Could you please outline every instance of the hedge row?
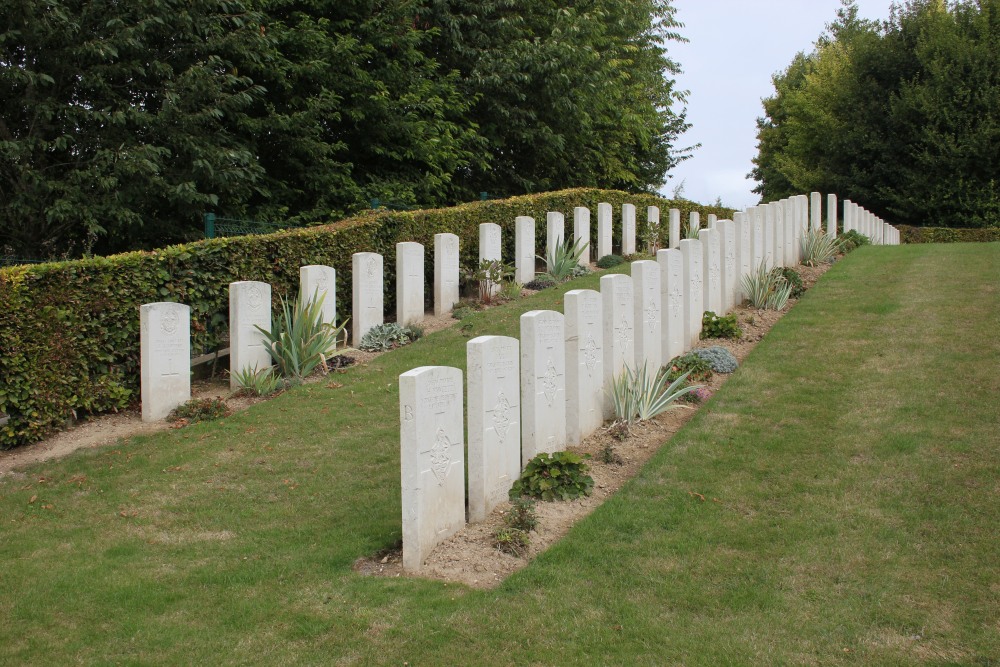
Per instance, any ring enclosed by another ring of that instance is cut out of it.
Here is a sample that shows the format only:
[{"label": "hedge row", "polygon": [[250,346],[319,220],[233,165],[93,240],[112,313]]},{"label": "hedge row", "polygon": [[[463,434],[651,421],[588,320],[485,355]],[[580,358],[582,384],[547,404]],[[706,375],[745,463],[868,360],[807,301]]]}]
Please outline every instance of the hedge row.
[{"label": "hedge row", "polygon": [[963,242],[993,242],[1000,241],[1000,228],[996,227],[984,228],[950,228],[918,227],[899,225],[901,243],[940,243]]},{"label": "hedge row", "polygon": [[379,211],[325,225],[266,235],[212,239],[148,252],[135,252],[109,257],[0,269],[0,303],[4,304],[0,327],[0,410],[11,418],[0,430],[0,449],[35,442],[74,417],[124,408],[138,399],[139,369],[139,306],[147,302],[177,301],[191,306],[192,353],[201,354],[218,349],[228,338],[228,283],[241,280],[259,280],[272,284],[274,296],[295,295],[300,265],[325,264],[337,270],[338,320],[349,315],[351,288],[351,255],[365,250],[385,255],[386,312],[394,313],[394,246],[399,241],[417,241],[428,247],[427,275],[433,280],[433,234],[448,231],[461,237],[461,265],[468,269],[478,261],[478,224],[491,221],[503,227],[503,257],[513,258],[514,218],[519,215],[534,216],[542,233],[535,233],[541,255],[546,211],[563,211],[571,234],[573,207],[584,206],[591,208],[592,238],[596,238],[596,203],[609,202],[616,210],[616,239],[620,239],[620,209],[625,201],[636,204],[640,239],[646,228],[645,206],[661,207],[661,235],[668,234],[667,208],[680,208],[685,222],[690,211],[729,216],[732,211],[616,191],[577,189],[492,201],[476,202],[445,209],[401,212]]}]

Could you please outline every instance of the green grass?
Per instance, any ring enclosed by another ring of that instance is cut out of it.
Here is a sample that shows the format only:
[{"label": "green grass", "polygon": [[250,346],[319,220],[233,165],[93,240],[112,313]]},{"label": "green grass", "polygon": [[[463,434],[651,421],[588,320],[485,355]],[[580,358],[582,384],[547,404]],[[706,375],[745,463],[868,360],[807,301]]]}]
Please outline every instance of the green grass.
[{"label": "green grass", "polygon": [[861,248],[836,265],[770,333],[721,391],[622,490],[528,567],[491,592],[417,579],[374,579],[352,574],[351,563],[400,539],[397,374],[424,363],[464,366],[464,342],[477,334],[516,334],[518,315],[529,308],[559,307],[563,289],[597,286],[597,275],[485,313],[335,378],[345,386],[308,385],[231,417],[36,466],[22,479],[0,480],[0,664],[384,664],[437,665],[1000,664],[1000,408],[1000,243]]}]

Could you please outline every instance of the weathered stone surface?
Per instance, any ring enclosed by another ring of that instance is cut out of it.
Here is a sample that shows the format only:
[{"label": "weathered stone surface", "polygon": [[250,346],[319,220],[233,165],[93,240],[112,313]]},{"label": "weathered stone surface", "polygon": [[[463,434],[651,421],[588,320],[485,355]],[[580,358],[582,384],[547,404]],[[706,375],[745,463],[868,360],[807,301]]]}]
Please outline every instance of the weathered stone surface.
[{"label": "weathered stone surface", "polygon": [[683,268],[683,257],[679,249],[658,250],[656,257],[660,266],[661,286],[661,299],[663,303],[662,336],[662,349],[661,358],[664,364],[684,352],[688,336],[684,320],[684,292],[685,288]]},{"label": "weathered stone surface", "polygon": [[738,247],[736,225],[733,220],[720,220],[715,228],[718,230],[721,243],[721,257],[722,313],[727,313],[734,309],[737,300],[738,286]]},{"label": "weathered stone surface", "polygon": [[597,245],[597,255],[596,259],[612,254],[612,242],[613,210],[611,204],[602,202],[598,204]]},{"label": "weathered stone surface", "polygon": [[669,218],[669,248],[675,249],[679,248],[680,236],[680,209],[672,208],[668,210]]},{"label": "weathered stone surface", "polygon": [[554,256],[557,248],[563,244],[565,237],[565,224],[564,215],[560,212],[553,212],[551,211],[546,213],[546,248],[547,270],[551,271],[552,267],[548,262],[548,259]]},{"label": "weathered stone surface", "polygon": [[533,280],[535,276],[536,255],[535,250],[535,220],[527,216],[517,216],[515,220],[515,280],[521,284],[525,284]]},{"label": "weathered stone surface", "polygon": [[720,315],[722,310],[722,267],[720,235],[717,229],[704,229],[699,232],[699,238],[701,242],[703,253],[704,279],[703,293],[704,299],[704,311],[710,311]]},{"label": "weathered stone surface", "polygon": [[604,383],[602,319],[603,312],[601,294],[594,290],[571,290],[564,295],[564,304],[566,335],[566,389],[567,445],[576,446],[602,426],[603,421]]},{"label": "weathered stone surface", "polygon": [[173,409],[191,399],[190,310],[190,306],[171,302],[159,302],[141,305],[140,310],[140,386],[142,422],[154,422],[166,418]]},{"label": "weathered stone surface", "polygon": [[336,323],[336,273],[334,268],[322,265],[300,266],[300,298],[305,299],[322,298],[322,304],[323,321],[329,323]]},{"label": "weathered stone surface", "polygon": [[832,238],[836,238],[838,231],[837,227],[838,215],[838,211],[837,194],[827,194],[827,222],[826,233]]},{"label": "weathered stone surface", "polygon": [[636,210],[634,205],[626,202],[622,207],[622,255],[636,254]]},{"label": "weathered stone surface", "polygon": [[683,259],[683,268],[685,289],[684,294],[684,319],[687,336],[685,344],[685,351],[695,345],[700,337],[704,307],[704,293],[703,288],[704,274],[703,250],[701,241],[697,239],[683,239],[680,244],[680,249]]},{"label": "weathered stone surface", "polygon": [[267,283],[255,281],[240,281],[229,283],[230,376],[230,386],[232,390],[240,389],[236,375],[244,371],[261,371],[273,366],[266,338],[256,327],[271,332],[271,286]]},{"label": "weathered stone surface", "polygon": [[[602,275],[600,283],[603,311],[603,323],[602,327],[604,356],[604,387],[608,389],[625,367],[635,368],[635,334],[633,282],[629,276],[621,274]],[[606,393],[604,403],[604,417],[609,420],[615,416],[610,396]]]},{"label": "weathered stone surface", "polygon": [[402,242],[396,244],[396,302],[397,308],[396,321],[402,326],[407,326],[421,322],[424,318],[425,289],[424,276],[424,245],[414,242]]},{"label": "weathered stone surface", "polygon": [[457,235],[449,233],[439,233],[434,236],[435,259],[434,308],[435,315],[439,316],[452,311],[454,306],[460,300],[460,268],[459,255],[460,241]]},{"label": "weathered stone surface", "polygon": [[403,568],[414,573],[421,569],[426,558],[436,545],[465,526],[464,442],[462,386],[462,373],[459,369],[440,366],[423,366],[402,374],[399,378],[402,508]]},{"label": "weathered stone surface", "polygon": [[655,373],[662,364],[662,305],[660,269],[659,264],[651,259],[631,262],[631,274],[633,282],[633,291],[635,334],[635,358],[637,368],[646,365],[650,373]]},{"label": "weathered stone surface", "polygon": [[352,321],[352,338],[354,345],[359,344],[365,333],[373,327],[384,323],[384,272],[383,257],[376,253],[355,253],[352,257],[352,294],[353,298]]},{"label": "weathered stone surface", "polygon": [[543,452],[551,453],[564,450],[566,446],[566,384],[565,331],[564,314],[544,309],[523,313],[520,319],[521,357],[522,447],[522,467],[536,455]]},{"label": "weathered stone surface", "polygon": [[498,504],[508,499],[508,492],[521,472],[520,375],[520,353],[518,339],[504,336],[481,336],[467,342],[468,396],[468,486],[469,522],[474,523],[484,520]]},{"label": "weathered stone surface", "polygon": [[574,244],[582,244],[583,250],[580,259],[580,265],[585,266],[589,265],[591,260],[591,250],[590,233],[591,221],[590,210],[585,207],[574,207]]}]

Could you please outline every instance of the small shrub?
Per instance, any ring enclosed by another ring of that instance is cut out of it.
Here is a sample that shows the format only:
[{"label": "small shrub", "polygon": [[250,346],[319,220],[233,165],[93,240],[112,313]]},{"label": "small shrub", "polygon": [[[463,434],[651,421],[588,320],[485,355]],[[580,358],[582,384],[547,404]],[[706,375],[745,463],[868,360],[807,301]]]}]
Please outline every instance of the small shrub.
[{"label": "small shrub", "polygon": [[525,555],[530,542],[530,539],[526,531],[508,526],[502,526],[494,532],[493,541],[494,547],[500,551],[517,557],[521,557]]},{"label": "small shrub", "polygon": [[667,377],[672,382],[687,373],[689,381],[700,382],[706,382],[710,380],[713,373],[711,365],[708,361],[690,351],[689,353],[674,358],[667,369]]},{"label": "small shrub", "polygon": [[229,416],[231,411],[224,401],[218,398],[205,398],[201,399],[193,399],[175,408],[168,416],[168,422],[186,422],[191,424],[203,421],[208,421]]},{"label": "small shrub", "polygon": [[269,396],[277,392],[285,387],[285,382],[272,365],[264,369],[246,368],[233,374],[240,388],[234,393],[254,396]]},{"label": "small shrub", "polygon": [[707,348],[692,350],[693,354],[708,362],[714,372],[725,374],[729,374],[735,371],[738,367],[738,362],[735,357],[727,348],[720,346],[712,346]]},{"label": "small shrub", "polygon": [[505,301],[512,301],[520,298],[523,285],[517,281],[511,280],[507,280],[502,283],[500,290],[499,297]]},{"label": "small shrub", "polygon": [[747,299],[754,308],[765,309],[781,310],[786,305],[792,290],[792,285],[783,276],[780,269],[768,269],[766,263],[762,261],[758,267],[743,277],[742,282],[743,291],[747,294]]},{"label": "small shrub", "polygon": [[802,263],[811,266],[817,266],[824,263],[829,263],[833,261],[838,251],[837,241],[820,230],[813,230],[809,229],[804,235],[801,242],[803,257]]},{"label": "small shrub", "polygon": [[596,264],[599,268],[604,269],[612,268],[625,262],[625,259],[618,255],[610,254],[604,256],[597,260]]},{"label": "small shrub", "polygon": [[557,280],[552,276],[546,273],[542,273],[537,275],[533,280],[525,284],[525,287],[529,289],[538,291],[552,287],[557,284]]},{"label": "small shrub", "polygon": [[513,269],[510,265],[498,260],[483,259],[475,268],[466,273],[466,277],[476,283],[478,296],[481,303],[486,304],[492,303],[494,297],[498,292],[503,281],[510,278],[513,274]]},{"label": "small shrub", "polygon": [[532,498],[521,497],[511,500],[511,508],[504,516],[504,522],[508,527],[524,531],[529,532],[535,529],[537,525],[537,520],[536,501]]},{"label": "small shrub", "polygon": [[[622,465],[624,462],[620,455],[616,451],[613,444],[609,442],[602,447],[599,453],[599,460],[606,464]],[[616,422],[617,424],[621,424],[621,422]],[[624,438],[615,438],[620,440]]]},{"label": "small shrub", "polygon": [[631,425],[638,421],[646,421],[668,410],[679,406],[675,405],[675,401],[684,394],[693,391],[694,387],[685,386],[688,375],[684,374],[670,382],[668,387],[668,374],[659,372],[649,373],[644,364],[636,373],[626,366],[624,370],[613,382],[610,391],[612,403],[617,421]]},{"label": "small shrub", "polygon": [[452,317],[457,320],[461,320],[475,313],[475,309],[471,308],[467,306],[461,306],[453,309],[452,313]]},{"label": "small shrub", "polygon": [[700,336],[702,339],[711,338],[721,338],[738,339],[742,337],[744,331],[739,327],[735,313],[725,316],[718,316],[713,311],[708,311],[703,314],[702,331]]},{"label": "small shrub", "polygon": [[372,327],[363,337],[357,347],[362,350],[372,352],[384,351],[405,345],[420,337],[422,330],[416,336],[411,328],[403,327],[396,323],[385,323]]},{"label": "small shrub", "polygon": [[557,245],[547,257],[538,257],[546,262],[547,272],[558,282],[562,282],[572,277],[574,269],[578,266],[583,253],[589,246],[586,240],[580,239],[574,244],[570,239],[566,239],[562,244]]},{"label": "small shrub", "polygon": [[683,401],[690,404],[700,404],[709,399],[711,395],[711,391],[706,387],[700,387],[696,390],[684,395],[681,399]]},{"label": "small shrub", "polygon": [[579,265],[574,268],[572,273],[572,277],[579,277],[588,275],[592,273],[592,270],[587,266]]},{"label": "small shrub", "polygon": [[591,495],[594,482],[592,477],[587,474],[589,467],[584,461],[591,457],[570,452],[558,452],[551,454],[542,452],[530,460],[510,492],[510,497],[514,499],[521,496],[527,496],[547,501],[560,500],[569,500]]},{"label": "small shrub", "polygon": [[837,246],[839,251],[845,254],[854,250],[859,247],[870,244],[870,239],[856,230],[851,230],[846,232],[841,233],[836,239]]},{"label": "small shrub", "polygon": [[782,276],[792,287],[790,294],[790,298],[797,298],[804,294],[805,290],[800,274],[791,267],[777,267],[773,270]]}]

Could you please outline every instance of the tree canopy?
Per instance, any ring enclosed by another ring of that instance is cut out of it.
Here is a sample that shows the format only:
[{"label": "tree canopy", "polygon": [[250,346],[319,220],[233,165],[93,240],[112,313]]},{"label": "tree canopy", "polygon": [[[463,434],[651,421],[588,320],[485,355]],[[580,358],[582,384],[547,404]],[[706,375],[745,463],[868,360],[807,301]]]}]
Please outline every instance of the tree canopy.
[{"label": "tree canopy", "polygon": [[299,224],[324,221],[364,208],[372,198],[409,204],[442,205],[475,198],[481,190],[499,196],[574,186],[610,187],[642,192],[663,185],[667,171],[687,154],[674,143],[687,125],[666,44],[681,39],[669,0],[582,0],[571,3],[530,0],[143,0],[127,3],[104,0],[11,0],[0,5],[0,254],[44,258],[152,247],[199,236],[203,212]]},{"label": "tree canopy", "polygon": [[768,201],[803,191],[835,192],[896,223],[958,227],[1000,226],[1000,154],[996,149],[1000,135],[1000,0],[913,0],[894,6],[887,22],[859,20],[856,4],[847,0],[811,53],[797,55],[787,69],[774,76],[775,95],[763,101],[765,116],[758,120],[758,153],[751,176],[760,183],[755,191]]}]

